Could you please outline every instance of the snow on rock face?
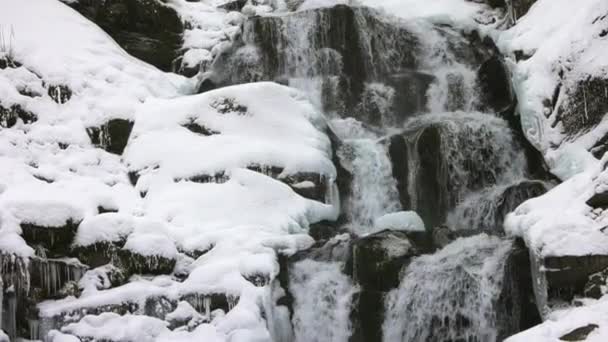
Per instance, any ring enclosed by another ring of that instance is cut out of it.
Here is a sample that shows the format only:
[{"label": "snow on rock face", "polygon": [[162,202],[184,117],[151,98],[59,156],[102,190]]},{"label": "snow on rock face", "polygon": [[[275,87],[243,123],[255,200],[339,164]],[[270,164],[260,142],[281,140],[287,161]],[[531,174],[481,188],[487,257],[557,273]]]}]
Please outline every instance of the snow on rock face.
[{"label": "snow on rock face", "polygon": [[[608,3],[599,0],[576,3],[569,1],[541,1],[532,6],[529,12],[512,28],[502,34],[499,39],[499,47],[517,58],[517,63],[513,67],[515,88],[518,96],[522,125],[527,138],[544,153],[550,167],[559,169],[561,154],[565,153],[568,160],[572,146],[581,153],[576,154],[580,160],[587,149],[599,158],[606,150],[603,137],[608,131],[608,127],[602,118],[608,111],[606,104],[607,95],[608,63],[603,57],[608,51],[608,42],[606,38]],[[558,169],[557,175],[564,179],[571,177],[573,173],[562,174]]]}]

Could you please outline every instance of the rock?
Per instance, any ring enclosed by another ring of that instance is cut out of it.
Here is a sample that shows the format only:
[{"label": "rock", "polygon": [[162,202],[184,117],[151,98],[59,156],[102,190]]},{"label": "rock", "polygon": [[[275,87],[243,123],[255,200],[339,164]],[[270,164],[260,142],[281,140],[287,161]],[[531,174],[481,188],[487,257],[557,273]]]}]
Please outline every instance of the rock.
[{"label": "rock", "polygon": [[575,329],[559,338],[561,339],[559,340],[566,341],[584,341],[591,332],[598,328],[599,328],[599,326],[595,324],[588,324],[588,325]]},{"label": "rock", "polygon": [[70,100],[72,96],[72,92],[70,88],[68,86],[64,85],[52,85],[48,87],[48,94],[53,100],[54,101],[59,104],[63,104]]},{"label": "rock", "polygon": [[513,243],[513,247],[507,258],[504,268],[504,274],[501,291],[497,303],[497,321],[501,322],[497,340],[503,340],[516,333],[532,327],[543,322],[535,303],[530,261],[529,252],[522,239],[518,239]]},{"label": "rock", "polygon": [[112,119],[99,127],[90,127],[86,129],[93,145],[100,147],[107,151],[118,155],[122,154],[126,146],[134,124],[132,121],[121,119]]},{"label": "rock", "polygon": [[117,41],[119,45],[132,55],[165,71],[172,71],[174,61],[178,56],[184,28],[181,19],[174,9],[157,0],[108,0],[101,2],[94,0],[82,0],[69,3],[76,10],[99,26]]},{"label": "rock", "polygon": [[19,105],[13,105],[8,108],[3,106],[0,101],[0,127],[7,128],[11,128],[17,123],[18,118],[25,124],[29,124],[37,121],[37,116],[34,114],[25,110]]},{"label": "rock", "polygon": [[433,245],[439,249],[444,247],[450,243],[457,238],[456,234],[446,226],[443,225],[433,228],[432,233],[432,237]]},{"label": "rock", "polygon": [[[482,110],[490,112],[502,113],[506,113],[516,105],[516,99],[511,87],[510,75],[506,66],[500,57],[495,55],[483,63],[477,71],[480,89],[482,89],[481,94],[483,106]],[[509,119],[508,115],[505,119]]]},{"label": "rock", "polygon": [[116,242],[99,242],[86,246],[72,246],[71,254],[76,256],[81,261],[92,268],[96,268],[110,263],[117,260],[118,250],[123,246],[125,241]]},{"label": "rock", "polygon": [[205,136],[209,136],[213,135],[220,134],[220,132],[210,129],[193,121],[191,121],[187,123],[182,125],[184,127],[191,131],[191,132]]},{"label": "rock", "polygon": [[70,248],[70,246],[76,234],[79,222],[68,220],[63,226],[53,227],[48,227],[27,223],[22,223],[21,226],[23,239],[31,246],[37,245],[46,249],[48,256],[55,257],[53,256],[63,257]]},{"label": "rock", "polygon": [[[574,138],[591,130],[599,124],[608,110],[608,103],[606,96],[606,91],[608,88],[608,79],[600,78],[593,76],[589,76],[585,79],[581,80],[576,79],[574,80],[566,79],[556,90],[555,109],[557,112],[557,120],[563,125],[563,131],[567,138]],[[594,155],[599,159],[608,149],[608,142],[606,137],[598,140],[591,150]]]},{"label": "rock", "polygon": [[586,202],[587,205],[595,209],[595,208],[608,209],[608,192],[601,192],[597,193],[593,193],[595,194],[588,200]]},{"label": "rock", "polygon": [[[426,234],[426,232],[410,232],[385,230],[380,232],[356,239],[352,245],[352,261],[346,264],[352,264],[353,279],[361,288],[354,301],[355,305],[351,314],[351,319],[355,328],[353,341],[381,341],[385,307],[384,298],[389,291],[399,286],[401,278],[401,270],[407,266],[413,257],[429,251],[430,244],[426,241],[419,236],[415,239],[411,238],[410,234]],[[424,244],[419,244],[416,240],[423,240]]]},{"label": "rock", "polygon": [[120,261],[120,265],[126,270],[128,274],[150,274],[155,275],[168,274],[172,273],[176,263],[176,259],[172,258],[169,258],[157,255],[144,255],[123,248],[123,249],[118,250],[118,256]]},{"label": "rock", "polygon": [[584,296],[590,298],[599,299],[608,292],[608,269],[605,269],[600,272],[590,275],[588,281],[585,285],[583,292]]},{"label": "rock", "polygon": [[515,19],[516,20],[522,17],[527,13],[530,8],[536,1],[537,0],[512,0],[507,2],[510,6],[509,5],[509,9],[511,12],[514,20]]},{"label": "rock", "polygon": [[355,281],[366,289],[382,291],[387,291],[398,286],[400,278],[400,270],[408,263],[410,258],[420,254],[426,250],[416,246],[408,237],[408,232],[386,230],[365,237],[359,238],[353,242],[352,265],[353,263],[353,277]]},{"label": "rock", "polygon": [[532,274],[534,278],[534,289],[536,298],[536,302],[540,312],[544,315],[552,304],[562,302],[570,302],[576,296],[584,296],[585,288],[591,276],[608,268],[608,256],[604,255],[593,255],[577,256],[571,255],[539,257],[531,253],[532,267]]},{"label": "rock", "polygon": [[240,12],[246,4],[248,0],[233,0],[225,3],[219,6],[218,7],[227,11],[238,11]]},{"label": "rock", "polygon": [[8,68],[17,68],[21,66],[22,66],[22,64],[15,60],[11,55],[3,54],[0,58],[0,70],[2,70]]}]

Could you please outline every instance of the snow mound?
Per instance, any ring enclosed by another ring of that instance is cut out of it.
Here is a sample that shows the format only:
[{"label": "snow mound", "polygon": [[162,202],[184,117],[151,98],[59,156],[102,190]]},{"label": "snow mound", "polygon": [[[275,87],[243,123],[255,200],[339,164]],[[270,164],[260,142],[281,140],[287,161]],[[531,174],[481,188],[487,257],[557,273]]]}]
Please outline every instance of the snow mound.
[{"label": "snow mound", "polygon": [[399,212],[386,214],[376,219],[374,223],[374,232],[390,229],[388,230],[416,231],[425,231],[425,227],[424,223],[420,217],[416,212],[412,211],[401,211]]}]

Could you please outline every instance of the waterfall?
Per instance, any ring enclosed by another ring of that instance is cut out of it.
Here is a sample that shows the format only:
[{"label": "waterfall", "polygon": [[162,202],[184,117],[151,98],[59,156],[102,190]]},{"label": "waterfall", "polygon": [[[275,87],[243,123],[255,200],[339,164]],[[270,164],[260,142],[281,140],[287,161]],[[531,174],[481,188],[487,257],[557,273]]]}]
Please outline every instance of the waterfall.
[{"label": "waterfall", "polygon": [[386,299],[386,318],[383,328],[385,342],[444,341],[460,341],[483,342],[496,340],[498,323],[495,311],[495,305],[500,294],[506,258],[511,248],[511,242],[485,235],[478,235],[473,237],[459,239],[434,254],[422,256],[414,260],[407,268],[399,288],[392,291]]},{"label": "waterfall", "polygon": [[353,297],[357,289],[348,276],[342,273],[343,264],[339,262],[323,262],[307,259],[295,263],[289,273],[289,289],[294,298],[294,312],[292,321],[294,328],[295,342],[347,342],[352,334],[352,329],[350,318],[353,302]]}]

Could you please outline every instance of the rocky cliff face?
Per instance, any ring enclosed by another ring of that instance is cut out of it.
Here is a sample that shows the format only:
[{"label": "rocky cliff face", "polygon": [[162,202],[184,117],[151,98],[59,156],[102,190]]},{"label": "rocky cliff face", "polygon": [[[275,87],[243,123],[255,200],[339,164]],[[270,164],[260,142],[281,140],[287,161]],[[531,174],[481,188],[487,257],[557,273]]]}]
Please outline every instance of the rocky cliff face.
[{"label": "rocky cliff face", "polygon": [[607,110],[605,53],[608,7],[599,0],[576,5],[566,1],[486,1],[444,0],[433,6],[423,1],[332,1],[114,0],[100,1],[10,0],[0,6],[0,63],[0,341],[28,338],[49,341],[336,341],[496,341],[603,340],[608,322],[604,301],[608,267],[606,227],[605,117]]}]

